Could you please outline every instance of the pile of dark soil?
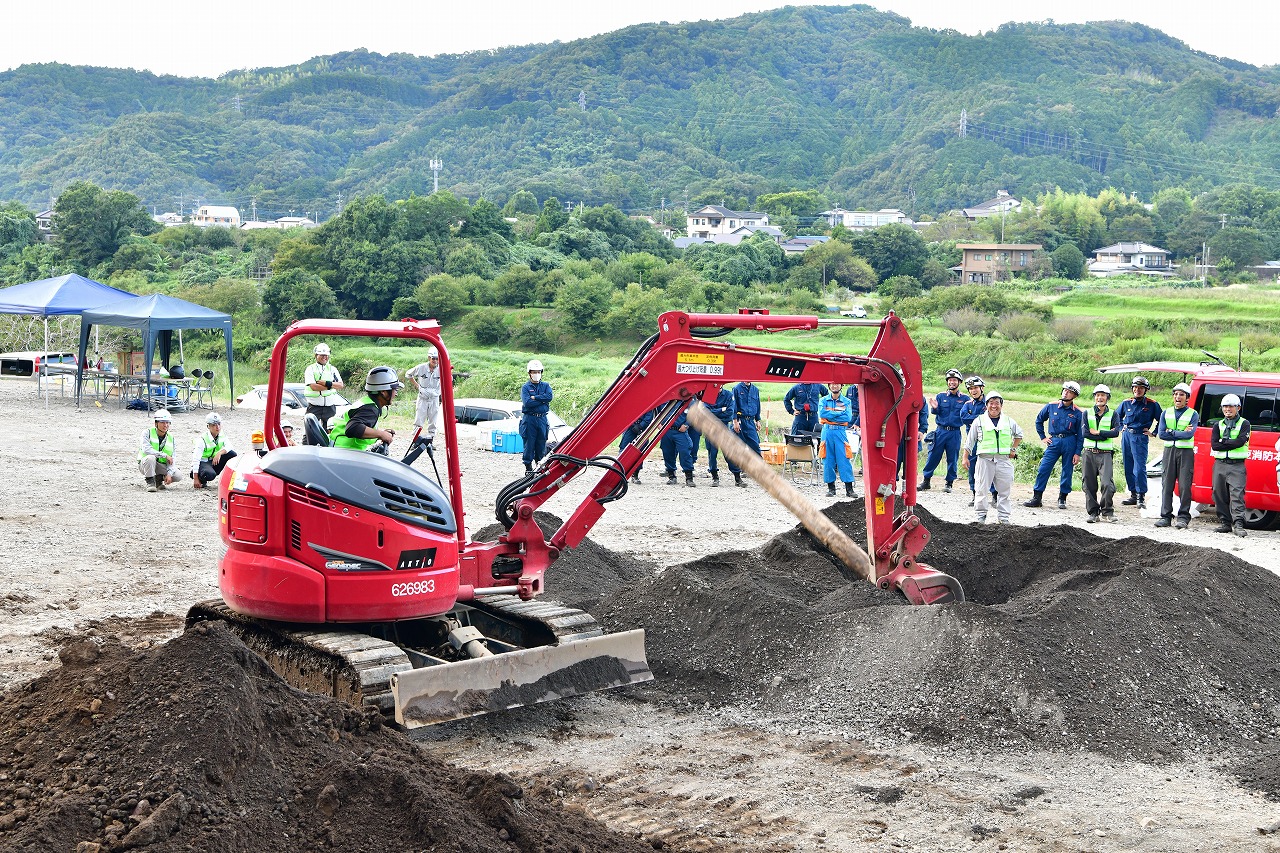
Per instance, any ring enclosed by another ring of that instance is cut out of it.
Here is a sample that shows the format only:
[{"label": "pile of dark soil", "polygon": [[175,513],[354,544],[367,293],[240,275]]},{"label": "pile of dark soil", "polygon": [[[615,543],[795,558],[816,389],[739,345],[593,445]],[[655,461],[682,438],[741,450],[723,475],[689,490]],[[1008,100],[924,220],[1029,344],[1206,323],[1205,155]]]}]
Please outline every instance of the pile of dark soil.
[{"label": "pile of dark soil", "polygon": [[103,636],[72,639],[60,651],[63,667],[6,695],[0,707],[0,849],[16,851],[263,851],[368,850],[423,851],[637,851],[651,848],[559,807],[555,793],[537,785],[526,787],[507,777],[463,771],[439,761],[399,733],[381,727],[381,721],[326,699],[293,691],[222,626],[209,623],[149,651],[133,652]]},{"label": "pile of dark soil", "polygon": [[[1275,638],[1280,619],[1280,577],[1218,551],[1159,543],[1144,539],[1106,540],[1069,527],[1028,528],[947,523],[919,510],[932,537],[924,561],[961,579],[970,601],[956,606],[914,607],[853,577],[799,528],[777,537],[757,551],[724,553],[675,567],[614,597],[603,612],[607,625],[646,628],[650,662],[672,704],[744,704],[784,722],[802,722],[873,739],[906,737],[965,746],[1089,749],[1109,756],[1159,761],[1195,754],[1226,755],[1243,746],[1274,744],[1280,734],[1280,669]],[[863,503],[836,503],[827,514],[857,542],[867,541]]]},{"label": "pile of dark soil", "polygon": [[[602,604],[654,575],[657,569],[651,564],[608,549],[587,538],[582,541],[578,547],[564,550],[546,573],[546,597],[592,613],[596,615]],[[550,537],[564,522],[552,513],[537,511],[533,518],[546,537]],[[505,530],[500,524],[492,524],[474,534],[475,541],[495,541]]]}]

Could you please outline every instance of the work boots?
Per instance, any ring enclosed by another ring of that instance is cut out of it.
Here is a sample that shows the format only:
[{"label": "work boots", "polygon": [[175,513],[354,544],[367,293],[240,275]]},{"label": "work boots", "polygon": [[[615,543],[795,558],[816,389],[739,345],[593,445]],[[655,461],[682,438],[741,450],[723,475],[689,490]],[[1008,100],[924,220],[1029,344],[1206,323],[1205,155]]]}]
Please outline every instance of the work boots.
[{"label": "work boots", "polygon": [[1233,528],[1234,535],[1241,538],[1245,538],[1247,535],[1246,529],[1244,527],[1242,523],[1236,523]]},{"label": "work boots", "polygon": [[1139,503],[1139,499],[1136,493],[1130,493],[1129,497],[1122,501],[1121,500],[1122,505],[1129,506],[1134,506]]},{"label": "work boots", "polygon": [[1228,533],[1232,532],[1232,524],[1227,521],[1222,521],[1218,526],[1213,529],[1213,532],[1218,533]]},{"label": "work boots", "polygon": [[152,477],[146,477],[146,492],[157,492],[156,478]]},{"label": "work boots", "polygon": [[159,491],[168,489],[167,488],[164,477],[157,476],[155,479],[155,490]]},{"label": "work boots", "polygon": [[527,474],[533,474],[533,467],[531,463],[527,462],[524,465],[526,475]]},{"label": "work boots", "polygon": [[1137,496],[1138,501],[1137,506],[1139,510],[1145,509],[1145,493]]},{"label": "work boots", "polygon": [[930,477],[924,477],[918,486],[918,491],[931,490]]},{"label": "work boots", "polygon": [[630,479],[632,484],[641,484],[640,476],[638,471],[632,474]]},{"label": "work boots", "polygon": [[1043,506],[1042,501],[1043,491],[1034,491],[1032,498],[1022,503],[1026,507],[1038,508]]},{"label": "work boots", "polygon": [[1060,493],[1057,505],[1059,509],[1067,509],[1067,495]]},{"label": "work boots", "polygon": [[827,496],[833,497],[836,496],[836,491],[835,484],[836,483],[832,482],[827,484]]},{"label": "work boots", "polygon": [[719,481],[718,472],[711,472],[711,487],[719,487]]},{"label": "work boots", "polygon": [[676,476],[674,472],[669,472],[667,475],[666,485],[672,486],[677,485],[677,481]]},{"label": "work boots", "polygon": [[685,473],[685,486],[690,488],[696,487],[696,483],[694,477],[694,473],[690,471]]},{"label": "work boots", "polygon": [[854,491],[854,486],[852,482],[845,482],[845,493],[846,497],[852,498],[855,496]]},{"label": "work boots", "polygon": [[743,481],[741,473],[734,473],[735,482],[735,486],[743,488],[747,488],[747,483]]},{"label": "work boots", "polygon": [[968,503],[968,507],[974,507],[976,500],[976,491],[971,491],[971,497]]}]

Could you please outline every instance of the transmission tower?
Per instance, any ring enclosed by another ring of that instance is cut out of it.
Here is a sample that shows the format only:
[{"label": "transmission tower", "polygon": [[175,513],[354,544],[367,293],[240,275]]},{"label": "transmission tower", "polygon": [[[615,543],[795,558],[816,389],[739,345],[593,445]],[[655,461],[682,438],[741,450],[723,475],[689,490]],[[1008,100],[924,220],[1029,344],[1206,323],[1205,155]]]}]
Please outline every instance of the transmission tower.
[{"label": "transmission tower", "polygon": [[429,162],[429,167],[433,173],[433,193],[438,192],[438,176],[443,167],[442,160],[433,158]]}]

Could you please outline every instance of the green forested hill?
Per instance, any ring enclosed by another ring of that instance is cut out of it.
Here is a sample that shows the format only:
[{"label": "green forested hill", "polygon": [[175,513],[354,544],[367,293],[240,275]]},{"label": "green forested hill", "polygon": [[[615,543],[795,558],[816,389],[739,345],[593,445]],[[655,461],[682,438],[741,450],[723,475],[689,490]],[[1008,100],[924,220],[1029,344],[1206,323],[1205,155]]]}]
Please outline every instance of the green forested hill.
[{"label": "green forested hill", "polygon": [[[1002,188],[1026,197],[1055,187],[1092,193],[1111,185],[1147,198],[1168,185],[1198,190],[1241,180],[1272,188],[1280,182],[1280,71],[1206,56],[1147,26],[1120,23],[1009,25],[979,37],[913,27],[904,18],[862,7],[795,7],[718,22],[638,26],[580,41],[427,58],[356,51],[315,59],[296,67],[235,72],[215,81],[49,64],[0,73],[0,196],[40,205],[76,178],[131,192],[163,211],[199,199],[273,212],[295,209],[330,216],[338,197],[377,191],[397,198],[431,191],[430,158],[444,159],[441,188],[502,203],[515,190],[632,210],[689,198],[747,204],[759,194],[806,187],[846,206],[899,207],[925,215],[980,201]],[[959,136],[961,109],[969,116],[967,137]]]}]

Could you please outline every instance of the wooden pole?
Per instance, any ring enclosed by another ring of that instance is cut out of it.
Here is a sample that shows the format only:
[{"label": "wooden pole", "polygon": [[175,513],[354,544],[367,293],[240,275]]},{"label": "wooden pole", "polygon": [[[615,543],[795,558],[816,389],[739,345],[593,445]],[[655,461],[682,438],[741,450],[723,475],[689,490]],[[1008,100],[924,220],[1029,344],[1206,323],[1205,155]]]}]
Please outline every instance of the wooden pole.
[{"label": "wooden pole", "polygon": [[687,410],[687,420],[730,461],[753,479],[771,496],[791,512],[810,533],[845,565],[870,583],[875,584],[873,565],[868,555],[812,502],[753,451],[699,401],[694,401]]}]

